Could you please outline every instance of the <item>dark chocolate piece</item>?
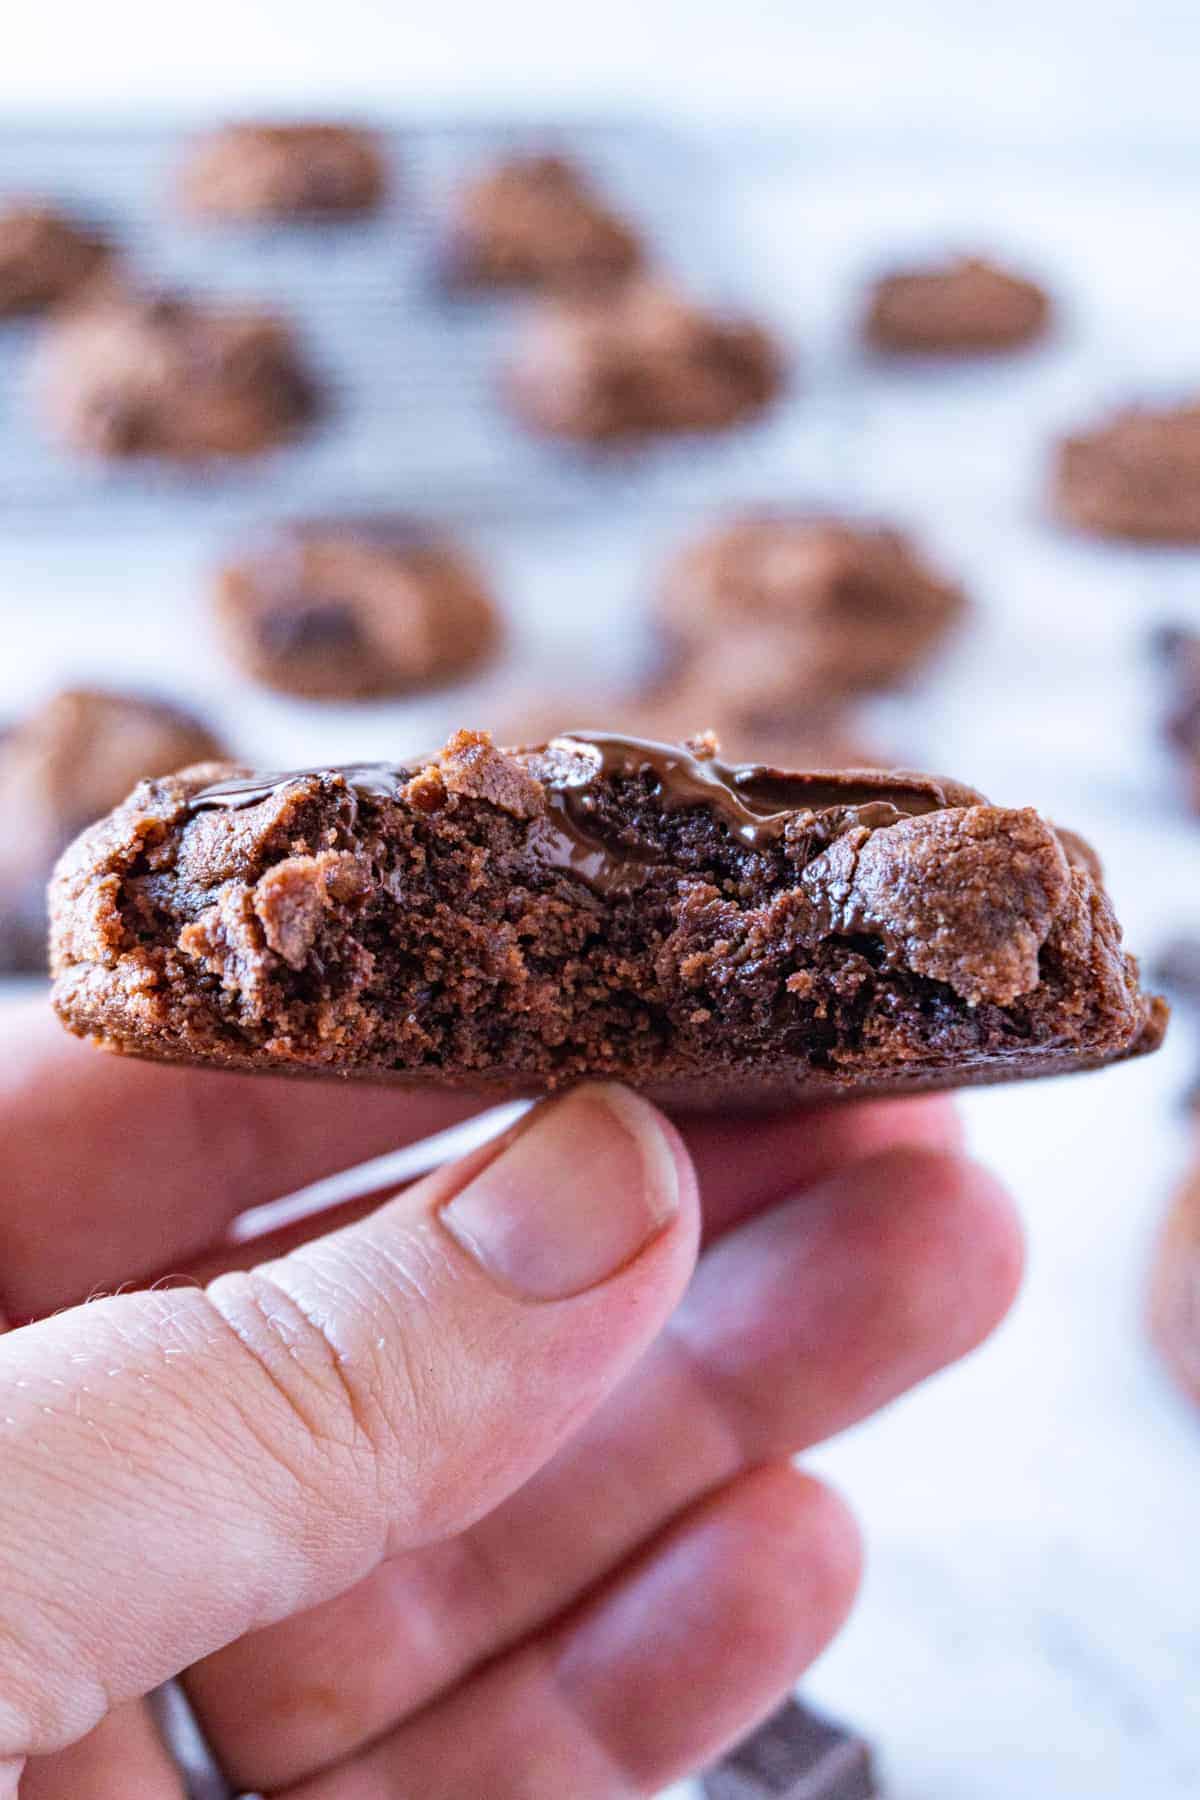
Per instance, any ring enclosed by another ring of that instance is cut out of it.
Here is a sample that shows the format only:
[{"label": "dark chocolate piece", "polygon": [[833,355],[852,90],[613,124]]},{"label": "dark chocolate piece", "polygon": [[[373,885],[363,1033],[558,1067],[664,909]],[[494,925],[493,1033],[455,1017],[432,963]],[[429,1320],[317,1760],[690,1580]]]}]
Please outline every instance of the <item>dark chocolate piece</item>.
[{"label": "dark chocolate piece", "polygon": [[[612,839],[594,813],[596,782],[651,775],[663,814],[701,806],[718,816],[729,833],[750,849],[761,849],[778,841],[800,816],[830,813],[836,821],[852,810],[856,824],[870,830],[944,806],[955,785],[895,772],[890,778],[820,771],[801,775],[785,775],[752,765],[728,765],[714,756],[698,756],[686,747],[635,740],[614,734],[587,732],[551,740],[574,756],[578,745],[586,745],[589,756],[561,786],[547,785],[544,815],[533,825],[528,850],[547,866],[572,872],[600,894],[634,890],[659,860],[652,851]],[[202,790],[188,801],[192,812],[214,808],[236,810],[257,804],[313,772],[298,772],[225,781]],[[355,795],[401,803],[414,773],[396,764],[347,765],[333,771]],[[976,800],[973,790],[956,790]]]},{"label": "dark chocolate piece", "polygon": [[1060,518],[1079,529],[1099,535],[1148,541],[1188,543],[1200,542],[1200,401],[1192,400],[1181,406],[1129,406],[1086,430],[1064,438],[1059,445],[1053,479],[1053,501]]},{"label": "dark chocolate piece", "polygon": [[782,389],[784,374],[780,350],[762,326],[747,318],[706,310],[687,301],[663,281],[641,278],[609,293],[543,301],[534,313],[510,371],[508,388],[514,406],[527,423],[542,433],[585,442],[608,443],[663,434],[723,430],[760,414]]},{"label": "dark chocolate piece", "polygon": [[870,1746],[858,1736],[791,1698],[702,1777],[705,1800],[878,1800],[880,1790],[876,1783]]},{"label": "dark chocolate piece", "polygon": [[179,179],[182,204],[197,214],[236,221],[357,215],[374,210],[384,197],[387,181],[384,151],[373,133],[355,125],[331,123],[242,123],[228,125],[195,143]]},{"label": "dark chocolate piece", "polygon": [[998,352],[1022,347],[1044,334],[1052,312],[1048,296],[1037,284],[981,257],[966,257],[939,264],[894,272],[879,279],[871,294],[863,328],[865,339],[875,349],[891,353],[947,356]]},{"label": "dark chocolate piece", "polygon": [[318,390],[290,328],[279,318],[259,309],[219,303],[200,304],[177,296],[143,296],[108,291],[51,326],[44,348],[40,380],[50,427],[76,450],[113,459],[147,456],[176,461],[253,455],[294,438],[313,419],[318,407]]},{"label": "dark chocolate piece", "polygon": [[964,785],[900,772],[795,773],[719,762],[711,742],[688,749],[588,732],[505,753],[483,733],[460,732],[432,759],[265,776],[203,770],[144,786],[64,856],[54,882],[56,1005],[69,1028],[139,1054],[225,1066],[468,1085],[492,1091],[539,1092],[602,1073],[681,1103],[748,1104],[954,1085],[1090,1067],[1157,1047],[1166,1014],[1143,992],[1094,868],[1033,811],[993,807]]},{"label": "dark chocolate piece", "polygon": [[230,657],[253,679],[278,690],[317,699],[354,699],[402,692],[446,681],[479,665],[496,649],[499,619],[482,576],[457,545],[406,518],[361,520],[308,520],[279,529],[268,542],[227,564],[218,578],[213,610]]}]

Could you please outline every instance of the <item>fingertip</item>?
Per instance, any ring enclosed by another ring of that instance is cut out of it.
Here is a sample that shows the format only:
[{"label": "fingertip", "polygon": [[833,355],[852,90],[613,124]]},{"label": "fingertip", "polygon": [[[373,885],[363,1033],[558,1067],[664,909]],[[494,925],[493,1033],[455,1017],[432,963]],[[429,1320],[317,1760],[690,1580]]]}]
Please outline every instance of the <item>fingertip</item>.
[{"label": "fingertip", "polygon": [[712,1758],[772,1707],[837,1634],[853,1602],[862,1566],[856,1523],[837,1494],[785,1463],[768,1463],[736,1476],[690,1508],[617,1580],[562,1626],[554,1656],[555,1682],[612,1761],[629,1774],[638,1792],[652,1791]]},{"label": "fingertip", "polygon": [[685,1122],[686,1137],[699,1165],[707,1239],[711,1242],[749,1217],[784,1198],[803,1192],[888,1150],[905,1146],[960,1152],[965,1138],[958,1109],[946,1095],[918,1095],[806,1107],[764,1117],[710,1116]]},{"label": "fingertip", "polygon": [[869,1104],[875,1130],[880,1138],[892,1137],[909,1145],[943,1149],[950,1152],[961,1151],[965,1141],[965,1130],[960,1112],[953,1098],[946,1094],[928,1094],[882,1100]]},{"label": "fingertip", "polygon": [[889,1239],[889,1259],[896,1268],[910,1271],[910,1299],[928,1315],[930,1336],[941,1340],[948,1358],[965,1354],[990,1334],[1007,1313],[1019,1289],[1024,1270],[1025,1242],[1019,1215],[1004,1185],[988,1170],[965,1155],[936,1148],[908,1145],[882,1153],[856,1173],[867,1228],[882,1227]]},{"label": "fingertip", "polygon": [[694,1268],[701,1238],[701,1211],[700,1188],[695,1162],[683,1134],[666,1114],[643,1095],[619,1082],[596,1082],[573,1090],[574,1095],[598,1101],[639,1146],[648,1189],[652,1191],[663,1224],[656,1240],[649,1244],[648,1252],[670,1263],[679,1292]]},{"label": "fingertip", "polygon": [[847,1501],[831,1486],[787,1462],[767,1463],[743,1477],[740,1486],[757,1545],[767,1546],[762,1587],[790,1617],[798,1617],[797,1604],[802,1597],[804,1613],[810,1622],[802,1651],[805,1667],[842,1627],[856,1600],[864,1569],[864,1544],[859,1524]]},{"label": "fingertip", "polygon": [[692,1154],[679,1128],[663,1111],[644,1097],[625,1087],[616,1090],[622,1097],[622,1102],[650,1120],[666,1155],[670,1160],[674,1175],[677,1204],[676,1230],[679,1237],[689,1245],[692,1258],[697,1254],[701,1227],[699,1178]]},{"label": "fingertip", "polygon": [[968,1204],[974,1211],[978,1266],[987,1274],[986,1291],[990,1295],[993,1312],[982,1336],[999,1324],[1014,1303],[1023,1281],[1027,1257],[1027,1242],[1023,1221],[1007,1188],[991,1171],[970,1159],[963,1159],[968,1181]]},{"label": "fingertip", "polygon": [[698,1183],[694,1161],[679,1129],[663,1111],[634,1089],[617,1082],[599,1082],[577,1091],[598,1097],[641,1144],[649,1169],[665,1192],[669,1191],[673,1200],[672,1212],[694,1220],[698,1210]]}]

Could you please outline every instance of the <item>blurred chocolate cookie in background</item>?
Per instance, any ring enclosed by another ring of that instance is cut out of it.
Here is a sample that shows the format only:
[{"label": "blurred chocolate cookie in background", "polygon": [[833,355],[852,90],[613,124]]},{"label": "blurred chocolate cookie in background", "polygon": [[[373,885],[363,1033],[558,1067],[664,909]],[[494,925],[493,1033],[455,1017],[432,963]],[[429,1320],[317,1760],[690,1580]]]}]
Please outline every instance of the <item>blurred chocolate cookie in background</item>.
[{"label": "blurred chocolate cookie in background", "polygon": [[735,670],[736,683],[728,688],[722,679],[719,655],[626,700],[621,712],[629,731],[675,742],[711,730],[729,760],[761,763],[786,768],[799,764],[816,769],[884,766],[898,759],[884,753],[852,715],[833,701],[800,706],[755,709],[747,705],[748,657]]},{"label": "blurred chocolate cookie in background", "polygon": [[1190,1400],[1200,1407],[1200,1163],[1194,1164],[1173,1199],[1158,1241],[1151,1272],[1148,1320],[1151,1339],[1176,1383]]},{"label": "blurred chocolate cookie in background", "polygon": [[285,524],[220,570],[214,600],[216,620],[228,655],[249,678],[278,691],[324,700],[357,699],[399,693],[443,682],[479,666],[494,653],[500,636],[500,620],[483,575],[460,547],[410,518],[382,517],[316,519]]},{"label": "blurred chocolate cookie in background", "polygon": [[241,122],[227,125],[199,139],[192,148],[179,175],[179,195],[186,209],[200,216],[233,221],[277,220],[357,215],[376,209],[387,190],[387,167],[383,148],[373,132],[352,124],[324,122],[291,123]]},{"label": "blurred chocolate cookie in background", "polygon": [[441,274],[450,287],[587,288],[606,284],[632,273],[643,261],[642,245],[637,230],[606,202],[582,167],[561,155],[533,154],[508,156],[463,184],[453,198],[441,252]]},{"label": "blurred chocolate cookie in background", "polygon": [[580,687],[555,693],[507,693],[491,710],[488,723],[496,742],[513,746],[535,744],[577,729],[591,728],[599,720],[630,736],[678,744],[711,736],[725,759],[786,768],[801,765],[815,770],[886,767],[898,758],[882,753],[848,712],[836,706],[799,708],[790,716],[769,723],[733,716],[719,691],[682,683],[631,691]]},{"label": "blurred chocolate cookie in background", "polygon": [[136,694],[83,688],[60,691],[0,736],[0,972],[42,970],[46,960],[46,884],[58,854],[83,828],[121,802],[142,777],[158,777],[188,765],[219,759],[227,754],[218,739],[193,715],[172,705]]},{"label": "blurred chocolate cookie in background", "polygon": [[607,443],[674,433],[719,431],[758,416],[778,394],[785,380],[782,352],[769,333],[753,320],[696,305],[660,279],[636,278],[612,292],[547,299],[534,310],[510,370],[508,392],[519,415],[538,432],[584,442]]},{"label": "blurred chocolate cookie in background", "polygon": [[1042,336],[1051,321],[1051,302],[1045,291],[1033,281],[982,257],[963,258],[890,272],[879,278],[870,293],[862,328],[865,341],[873,349],[887,353],[948,356],[1005,351],[1023,346]]},{"label": "blurred chocolate cookie in background", "polygon": [[45,311],[77,295],[111,261],[112,246],[95,230],[76,221],[46,202],[14,200],[0,203],[0,319]]},{"label": "blurred chocolate cookie in background", "polygon": [[722,696],[726,713],[749,722],[779,721],[812,704],[827,705],[838,696],[894,687],[916,671],[936,650],[967,610],[962,590],[927,563],[907,537],[899,531],[846,518],[765,512],[723,523],[684,547],[670,564],[658,593],[654,614],[669,680]]},{"label": "blurred chocolate cookie in background", "polygon": [[1200,398],[1181,405],[1160,407],[1137,405],[1120,409],[1088,429],[1064,438],[1058,445],[1053,476],[1053,502],[1060,519],[1078,529],[1103,536],[1181,543],[1200,542]]},{"label": "blurred chocolate cookie in background", "polygon": [[312,420],[318,408],[318,389],[291,328],[280,316],[256,307],[170,295],[151,296],[110,290],[52,324],[43,348],[39,373],[43,402],[51,428],[70,448],[107,459],[156,458],[179,462],[254,455],[291,440]]},{"label": "blurred chocolate cookie in background", "polygon": [[1164,671],[1168,696],[1164,722],[1165,734],[1177,757],[1189,801],[1193,809],[1200,813],[1200,634],[1185,627],[1169,626],[1158,632],[1155,648]]}]

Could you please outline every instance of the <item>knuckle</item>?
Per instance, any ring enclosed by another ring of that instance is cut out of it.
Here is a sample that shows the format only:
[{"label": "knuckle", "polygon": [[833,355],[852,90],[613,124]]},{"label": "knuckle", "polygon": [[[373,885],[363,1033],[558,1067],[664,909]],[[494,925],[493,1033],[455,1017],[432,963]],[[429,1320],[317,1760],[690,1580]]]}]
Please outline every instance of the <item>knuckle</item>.
[{"label": "knuckle", "polygon": [[353,1482],[357,1508],[379,1521],[389,1540],[439,1534],[469,1476],[478,1418],[489,1410],[478,1378],[488,1374],[476,1347],[458,1343],[455,1307],[446,1304],[446,1275],[437,1238],[415,1230],[383,1243],[356,1243],[352,1252],[332,1239],[308,1245],[300,1262],[294,1258],[220,1278],[207,1289],[208,1299],[238,1342],[240,1404],[267,1451],[325,1505],[345,1509],[348,1483]]},{"label": "knuckle", "polygon": [[321,1312],[306,1307],[265,1271],[257,1270],[221,1278],[208,1289],[208,1299],[238,1346],[230,1387],[244,1422],[263,1448],[304,1486],[322,1488],[350,1473],[358,1481],[391,1456],[391,1430],[378,1351],[365,1332],[339,1318],[336,1330]]}]

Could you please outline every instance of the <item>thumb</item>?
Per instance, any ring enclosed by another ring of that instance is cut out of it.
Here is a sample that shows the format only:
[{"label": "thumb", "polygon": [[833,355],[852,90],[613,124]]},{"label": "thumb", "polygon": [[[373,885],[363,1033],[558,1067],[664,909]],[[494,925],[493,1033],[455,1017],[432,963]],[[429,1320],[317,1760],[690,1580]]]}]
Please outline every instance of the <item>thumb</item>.
[{"label": "thumb", "polygon": [[678,1135],[649,1104],[621,1088],[600,1084],[535,1109],[511,1133],[401,1194],[367,1219],[251,1271],[221,1276],[205,1290],[182,1288],[106,1298],[0,1337],[0,1780],[27,1755],[52,1751],[84,1735],[106,1711],[237,1637],[347,1589],[387,1554],[458,1531],[520,1485],[602,1399],[662,1326],[689,1279],[698,1235],[694,1176]]}]

